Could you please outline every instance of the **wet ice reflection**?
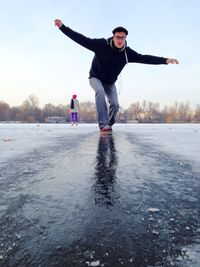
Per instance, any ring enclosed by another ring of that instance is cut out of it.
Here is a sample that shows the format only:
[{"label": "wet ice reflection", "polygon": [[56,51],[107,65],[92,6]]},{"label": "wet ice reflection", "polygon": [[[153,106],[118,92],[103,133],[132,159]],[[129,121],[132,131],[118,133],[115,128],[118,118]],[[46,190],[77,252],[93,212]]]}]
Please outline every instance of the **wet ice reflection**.
[{"label": "wet ice reflection", "polygon": [[[1,194],[0,219],[0,266],[46,266],[50,267],[59,266],[124,266],[128,267],[137,266],[162,266],[193,267],[200,266],[200,248],[199,244],[200,236],[200,160],[200,145],[199,125],[127,125],[118,125],[112,136],[97,138],[96,134],[97,126],[89,125],[66,129],[66,125],[58,126],[41,125],[36,131],[35,126],[5,126],[0,130],[1,151],[0,156],[1,166],[0,189]],[[72,162],[78,162],[76,168],[72,168]]]},{"label": "wet ice reflection", "polygon": [[97,148],[96,163],[94,172],[94,176],[95,182],[93,186],[95,202],[95,204],[100,205],[102,205],[113,206],[118,198],[117,189],[117,179],[116,172],[118,163],[117,154],[117,150],[116,152],[114,137],[112,136],[104,136],[99,138],[98,146]]}]

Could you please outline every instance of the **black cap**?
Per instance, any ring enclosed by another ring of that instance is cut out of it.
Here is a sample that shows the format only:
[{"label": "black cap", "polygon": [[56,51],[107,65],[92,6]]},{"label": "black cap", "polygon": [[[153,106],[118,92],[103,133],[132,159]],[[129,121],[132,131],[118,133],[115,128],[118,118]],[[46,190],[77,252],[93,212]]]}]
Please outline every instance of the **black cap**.
[{"label": "black cap", "polygon": [[128,35],[128,31],[123,27],[119,26],[120,27],[116,27],[112,32],[114,34],[117,32],[123,32],[127,35]]}]

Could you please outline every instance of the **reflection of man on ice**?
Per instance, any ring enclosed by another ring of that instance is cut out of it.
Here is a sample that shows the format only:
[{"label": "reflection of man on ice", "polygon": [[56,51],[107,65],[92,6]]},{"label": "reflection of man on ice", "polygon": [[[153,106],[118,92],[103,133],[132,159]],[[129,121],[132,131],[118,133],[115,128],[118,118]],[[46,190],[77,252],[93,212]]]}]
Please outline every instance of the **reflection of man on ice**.
[{"label": "reflection of man on ice", "polygon": [[77,99],[77,95],[73,94],[75,95],[72,95],[72,99],[71,99],[69,112],[70,112],[71,125],[73,126],[74,124],[78,125],[78,114],[80,111],[79,101]]}]

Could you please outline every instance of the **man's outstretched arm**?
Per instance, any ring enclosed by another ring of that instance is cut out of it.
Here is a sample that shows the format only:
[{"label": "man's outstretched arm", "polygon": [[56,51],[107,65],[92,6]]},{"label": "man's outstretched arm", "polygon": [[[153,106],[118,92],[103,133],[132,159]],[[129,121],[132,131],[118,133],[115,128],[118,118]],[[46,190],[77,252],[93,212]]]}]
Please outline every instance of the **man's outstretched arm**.
[{"label": "man's outstretched arm", "polygon": [[98,41],[98,39],[92,39],[85,36],[79,33],[74,31],[68,27],[65,26],[60,19],[56,19],[54,20],[55,26],[57,26],[58,27],[60,31],[61,31],[67,36],[77,43],[90,50],[94,52],[96,48]]},{"label": "man's outstretched arm", "polygon": [[132,49],[128,47],[127,46],[126,50],[128,58],[128,62],[148,64],[156,64],[154,65],[163,64],[179,64],[179,61],[177,59],[164,57],[149,55],[145,55],[138,53]]}]

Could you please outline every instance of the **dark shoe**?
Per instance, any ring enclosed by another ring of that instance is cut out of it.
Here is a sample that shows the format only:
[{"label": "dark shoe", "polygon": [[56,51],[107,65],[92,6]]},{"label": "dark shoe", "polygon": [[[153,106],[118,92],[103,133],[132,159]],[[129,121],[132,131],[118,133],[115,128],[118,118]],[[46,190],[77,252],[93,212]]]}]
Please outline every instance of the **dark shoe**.
[{"label": "dark shoe", "polygon": [[111,126],[107,125],[102,128],[100,128],[100,133],[103,134],[112,134],[112,130]]}]

